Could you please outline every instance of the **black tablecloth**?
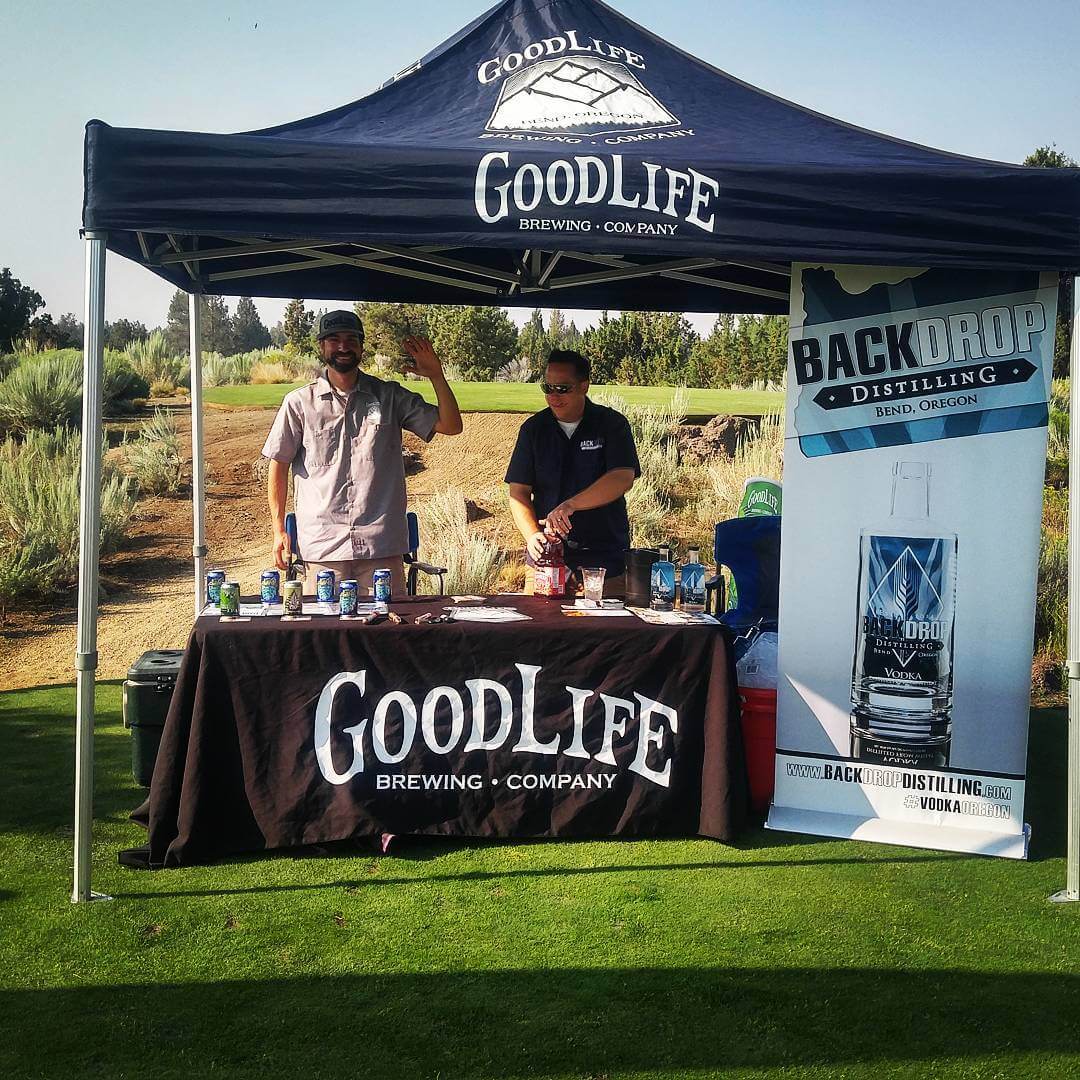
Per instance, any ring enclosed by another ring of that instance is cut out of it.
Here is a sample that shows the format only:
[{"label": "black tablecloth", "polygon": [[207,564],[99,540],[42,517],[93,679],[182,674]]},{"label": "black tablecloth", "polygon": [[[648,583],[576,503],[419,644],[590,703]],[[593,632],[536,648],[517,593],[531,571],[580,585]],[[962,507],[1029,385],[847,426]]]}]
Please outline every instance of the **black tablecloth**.
[{"label": "black tablecloth", "polygon": [[147,802],[134,816],[149,826],[150,866],[190,865],[237,852],[306,845],[388,833],[470,837],[564,837],[701,835],[730,840],[743,822],[747,789],[729,641],[724,628],[647,625],[637,618],[566,617],[555,600],[501,596],[487,605],[514,606],[531,620],[498,624],[472,623],[414,624],[415,615],[447,606],[446,599],[427,597],[394,606],[409,621],[365,626],[319,615],[306,622],[259,616],[247,621],[197,620],[182,661]]}]

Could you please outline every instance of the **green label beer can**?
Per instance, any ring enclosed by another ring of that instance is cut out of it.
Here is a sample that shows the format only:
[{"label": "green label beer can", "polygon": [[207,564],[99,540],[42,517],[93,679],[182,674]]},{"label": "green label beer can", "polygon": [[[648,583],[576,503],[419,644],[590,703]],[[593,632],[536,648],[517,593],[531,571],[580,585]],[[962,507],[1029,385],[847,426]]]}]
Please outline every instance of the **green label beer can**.
[{"label": "green label beer can", "polygon": [[742,517],[780,515],[782,508],[782,486],[780,482],[765,477],[756,476],[746,478],[737,516]]},{"label": "green label beer can", "polygon": [[219,610],[222,616],[237,616],[239,612],[239,605],[240,591],[238,582],[226,582],[221,585]]}]

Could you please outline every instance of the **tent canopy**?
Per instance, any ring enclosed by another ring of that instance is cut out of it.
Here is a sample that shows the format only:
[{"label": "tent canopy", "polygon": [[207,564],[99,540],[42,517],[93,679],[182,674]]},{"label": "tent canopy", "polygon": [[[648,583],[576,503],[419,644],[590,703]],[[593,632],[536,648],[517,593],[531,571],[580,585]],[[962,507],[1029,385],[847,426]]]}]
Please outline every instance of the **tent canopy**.
[{"label": "tent canopy", "polygon": [[369,96],[326,113],[259,131],[229,135],[117,128],[92,120],[86,129],[84,228],[108,232],[108,246],[187,291],[237,295],[594,308],[785,312],[791,261],[979,268],[1080,270],[1080,171],[1034,169],[952,155],[851,126],[770,95],[675,48],[597,0],[505,0]]}]

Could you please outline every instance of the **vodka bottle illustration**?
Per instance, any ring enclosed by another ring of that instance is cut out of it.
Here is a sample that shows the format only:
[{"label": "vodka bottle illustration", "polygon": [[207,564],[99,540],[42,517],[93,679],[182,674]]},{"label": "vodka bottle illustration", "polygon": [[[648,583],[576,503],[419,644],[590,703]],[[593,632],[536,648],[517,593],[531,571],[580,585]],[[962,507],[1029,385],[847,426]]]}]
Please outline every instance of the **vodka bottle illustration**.
[{"label": "vodka bottle illustration", "polygon": [[855,651],[852,676],[851,757],[904,767],[931,767],[948,765],[951,736],[957,535],[936,525],[930,518],[930,463],[900,461],[893,466],[892,513],[885,525],[861,531]]},{"label": "vodka bottle illustration", "polygon": [[674,607],[675,595],[675,567],[671,559],[671,549],[669,545],[662,545],[658,548],[660,555],[660,559],[652,564],[651,571],[651,595],[650,608],[657,610],[664,610],[671,611]]},{"label": "vodka bottle illustration", "polygon": [[705,587],[704,568],[700,561],[699,548],[691,545],[680,572],[680,597],[682,610],[689,612],[703,612],[705,608]]}]

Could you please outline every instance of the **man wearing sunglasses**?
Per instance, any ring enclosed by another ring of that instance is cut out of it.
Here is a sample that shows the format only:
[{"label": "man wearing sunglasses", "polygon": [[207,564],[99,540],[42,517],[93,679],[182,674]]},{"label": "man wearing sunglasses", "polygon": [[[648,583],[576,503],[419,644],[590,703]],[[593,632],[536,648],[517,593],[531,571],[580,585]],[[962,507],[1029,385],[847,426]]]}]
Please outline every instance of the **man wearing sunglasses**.
[{"label": "man wearing sunglasses", "polygon": [[[550,354],[540,386],[548,407],[523,422],[505,477],[509,490],[511,514],[525,541],[528,568],[540,557],[545,537],[562,538],[568,567],[577,572],[581,567],[604,566],[607,571],[605,593],[618,596],[630,535],[625,496],[641,472],[629,424],[622,414],[588,400],[590,361],[575,350],[554,350]],[[527,570],[526,592],[532,576]]]}]

